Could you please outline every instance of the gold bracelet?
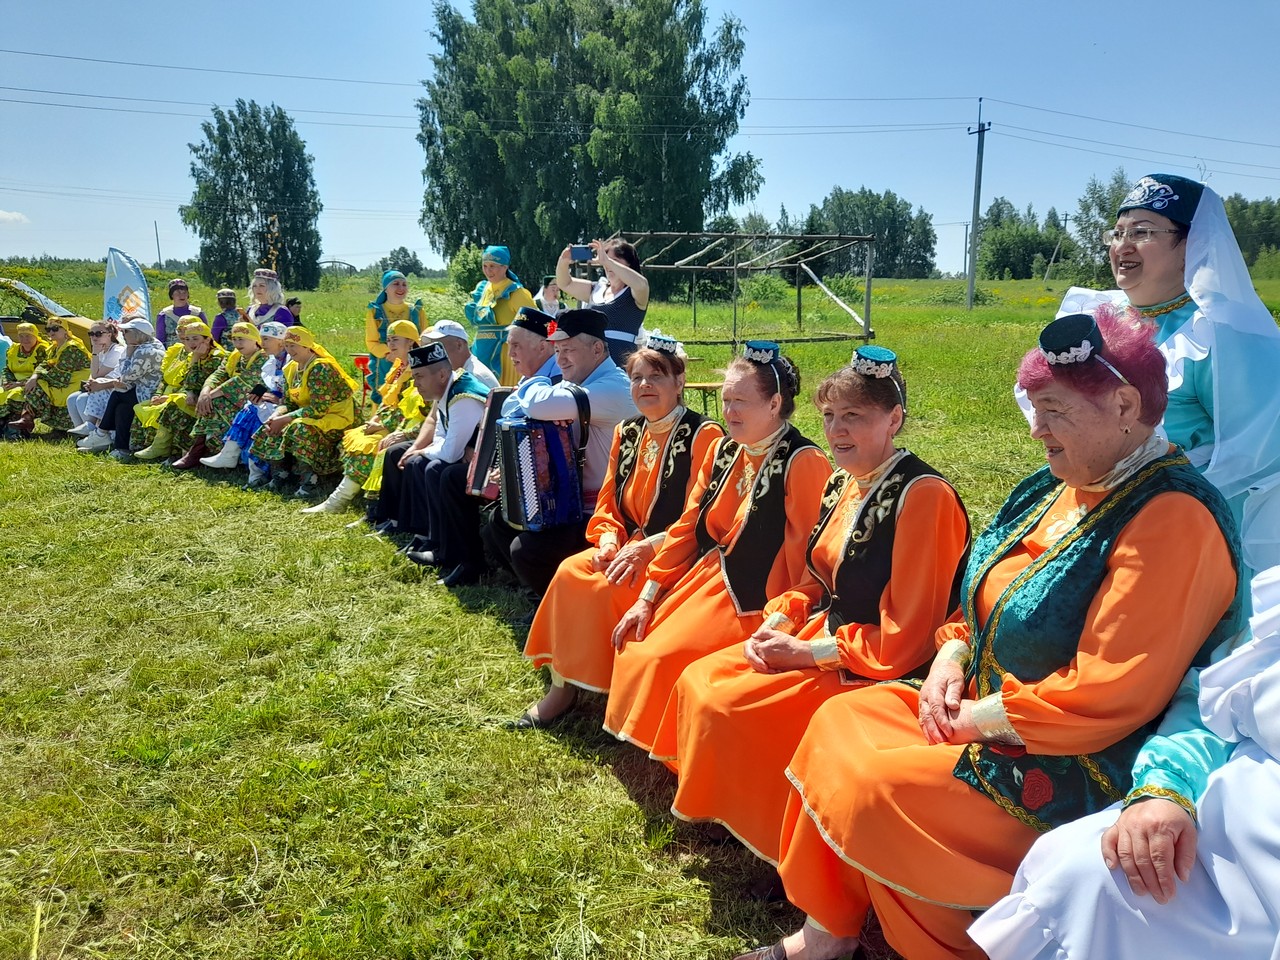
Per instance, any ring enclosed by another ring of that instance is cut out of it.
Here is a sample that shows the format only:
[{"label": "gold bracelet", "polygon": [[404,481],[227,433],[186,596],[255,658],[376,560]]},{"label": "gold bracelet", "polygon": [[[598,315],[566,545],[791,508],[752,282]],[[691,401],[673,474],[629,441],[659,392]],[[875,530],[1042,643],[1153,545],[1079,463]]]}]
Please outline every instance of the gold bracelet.
[{"label": "gold bracelet", "polygon": [[651,603],[655,602],[661,587],[659,583],[649,579],[640,593],[639,599],[646,602]]},{"label": "gold bracelet", "polygon": [[616,533],[610,531],[602,534],[599,541],[597,549],[603,550],[609,547],[618,547],[618,539]]},{"label": "gold bracelet", "polygon": [[1174,802],[1187,811],[1193,820],[1197,820],[1197,816],[1195,804],[1183,794],[1168,788],[1151,785],[1137,788],[1131,791],[1123,801],[1126,808],[1136,801],[1149,797],[1165,799]]},{"label": "gold bracelet", "polygon": [[815,638],[810,641],[810,649],[817,667],[822,670],[833,670],[839,668],[842,664],[836,638],[829,635]]},{"label": "gold bracelet", "polygon": [[966,669],[972,660],[972,653],[969,643],[959,639],[952,639],[945,642],[938,651],[937,658],[955,663]]}]

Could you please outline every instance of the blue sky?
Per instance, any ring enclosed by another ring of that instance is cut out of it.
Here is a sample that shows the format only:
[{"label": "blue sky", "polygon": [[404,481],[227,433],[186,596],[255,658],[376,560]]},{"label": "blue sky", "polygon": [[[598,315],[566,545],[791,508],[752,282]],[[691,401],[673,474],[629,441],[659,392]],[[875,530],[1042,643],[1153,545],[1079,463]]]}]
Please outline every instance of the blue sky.
[{"label": "blue sky", "polygon": [[[750,207],[775,220],[781,205],[801,215],[833,187],[887,189],[934,214],[940,269],[962,267],[964,224],[971,216],[977,97],[993,127],[987,139],[982,207],[1001,194],[1021,208],[1071,210],[1090,176],[1106,177],[1119,165],[1133,177],[1159,169],[1193,176],[1200,167],[1218,192],[1255,198],[1280,195],[1280,61],[1273,48],[1280,31],[1280,3],[1224,1],[1206,23],[1206,4],[1175,0],[1141,8],[1084,0],[1061,4],[831,0],[706,0],[713,20],[729,10],[747,27],[745,71],[753,99],[734,147],[760,157],[766,184]],[[400,245],[416,250],[429,266],[442,262],[417,226],[422,164],[413,105],[432,52],[430,3],[248,2],[233,0],[202,8],[141,0],[126,6],[76,0],[42,4],[11,0],[0,42],[0,54],[0,257],[42,254],[99,257],[113,244],[150,263],[156,256],[155,222],[164,258],[192,256],[199,243],[180,223],[176,207],[191,196],[188,143],[197,140],[210,104],[231,104],[237,97],[277,103],[291,113],[315,160],[315,176],[325,210],[319,223],[325,255],[364,265]],[[367,81],[288,79],[284,75]]]}]

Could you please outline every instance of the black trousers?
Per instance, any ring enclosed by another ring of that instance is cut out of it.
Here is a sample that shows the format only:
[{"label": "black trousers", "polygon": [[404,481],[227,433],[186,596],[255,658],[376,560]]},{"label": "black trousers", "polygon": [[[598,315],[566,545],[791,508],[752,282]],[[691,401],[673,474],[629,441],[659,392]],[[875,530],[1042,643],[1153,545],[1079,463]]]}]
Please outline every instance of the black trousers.
[{"label": "black trousers", "polygon": [[433,514],[434,529],[439,540],[443,568],[449,568],[464,564],[473,568],[485,567],[483,542],[480,535],[480,513],[485,501],[466,492],[466,480],[468,466],[464,461],[447,465],[440,473],[437,499],[439,521]]},{"label": "black trousers", "polygon": [[124,391],[113,391],[108,398],[106,407],[99,425],[100,429],[115,432],[113,445],[115,449],[128,452],[130,445],[131,428],[134,418],[134,408],[138,401],[136,387],[132,387]]},{"label": "black trousers", "polygon": [[410,446],[410,442],[406,441],[390,446],[385,452],[382,486],[378,499],[372,501],[368,509],[369,519],[375,523],[391,520],[399,521],[400,502],[404,483],[403,473],[399,468],[400,459]]},{"label": "black trousers", "polygon": [[510,567],[522,584],[540,596],[544,595],[561,561],[586,547],[585,534],[588,520],[536,532],[516,530],[497,517],[482,529],[483,540],[493,553]]},{"label": "black trousers", "polygon": [[420,456],[403,463],[398,522],[398,532],[425,537],[432,541],[430,548],[434,549],[439,546],[439,475],[450,464]]}]

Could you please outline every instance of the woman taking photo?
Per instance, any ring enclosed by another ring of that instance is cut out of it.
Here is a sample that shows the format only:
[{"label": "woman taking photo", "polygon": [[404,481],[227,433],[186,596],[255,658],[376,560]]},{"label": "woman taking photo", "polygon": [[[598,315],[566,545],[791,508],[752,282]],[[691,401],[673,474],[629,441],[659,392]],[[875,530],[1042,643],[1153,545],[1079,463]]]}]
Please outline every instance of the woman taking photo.
[{"label": "woman taking photo", "polygon": [[[671,811],[684,820],[712,820],[725,826],[756,855],[777,864],[778,836],[790,789],[784,771],[816,708],[831,698],[874,682],[921,675],[935,652],[934,633],[956,609],[970,534],[967,517],[956,491],[935,469],[894,442],[904,422],[906,390],[892,350],[866,345],[857,349],[851,363],[822,382],[814,399],[822,413],[824,433],[837,467],[823,496],[822,515],[809,538],[807,577],[765,605],[766,621],[744,642],[696,661],[683,672],[670,699],[652,754],[678,770],[679,785]],[[752,790],[736,789],[750,781]]]},{"label": "woman taking photo", "polygon": [[687,506],[650,564],[639,597],[618,623],[612,635],[616,656],[604,725],[614,735],[650,751],[669,695],[683,669],[694,660],[739,641],[763,625],[765,604],[804,579],[806,544],[819,512],[823,489],[832,470],[824,453],[790,424],[799,388],[799,372],[775,343],[748,341],[743,354],[729,363],[721,396],[727,434],[705,460]]},{"label": "woman taking photo", "polygon": [[1019,862],[1040,833],[1107,806],[1127,793],[1134,756],[1161,716],[1186,672],[1242,626],[1237,587],[1238,551],[1226,502],[1178,450],[1155,435],[1168,393],[1163,359],[1145,329],[1100,310],[1098,318],[1075,314],[1052,322],[1022,362],[1018,377],[1035,410],[1032,437],[1043,444],[1048,465],[1020,483],[973,546],[961,590],[963,620],[938,630],[941,647],[922,686],[883,683],[830,699],[817,709],[787,769],[792,788],[780,833],[780,872],[788,898],[811,918],[797,933],[748,957],[831,960],[855,949],[867,911],[874,908],[891,947],[912,958],[984,956],[966,933],[974,915],[1007,894]]},{"label": "woman taking photo", "polygon": [[558,260],[555,280],[560,289],[591,307],[605,314],[607,318],[606,334],[611,356],[619,366],[625,365],[626,359],[636,348],[636,337],[640,333],[649,301],[649,283],[640,271],[640,261],[634,246],[623,240],[594,240],[589,245],[594,255],[590,263],[600,265],[605,275],[593,284],[589,280],[574,278],[571,273],[572,247],[565,247]]},{"label": "woman taking photo", "polygon": [[656,333],[626,361],[632,398],[641,415],[621,422],[615,430],[608,467],[586,535],[589,547],[561,563],[537,610],[523,654],[537,666],[550,668],[551,684],[546,696],[516,721],[516,727],[542,727],[561,716],[576,700],[578,688],[608,693],[616,653],[610,639],[614,627],[635,602],[647,578],[648,566],[665,540],[667,528],[678,519],[712,445],[724,435],[719,425],[680,404],[685,380],[685,359],[680,343]]}]

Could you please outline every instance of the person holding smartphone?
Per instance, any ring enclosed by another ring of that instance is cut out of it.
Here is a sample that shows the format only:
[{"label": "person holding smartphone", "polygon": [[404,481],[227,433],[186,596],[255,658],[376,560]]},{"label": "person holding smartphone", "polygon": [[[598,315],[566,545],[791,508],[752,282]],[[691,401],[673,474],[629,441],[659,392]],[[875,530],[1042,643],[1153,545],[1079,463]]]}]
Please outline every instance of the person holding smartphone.
[{"label": "person holding smartphone", "polygon": [[[649,283],[640,271],[640,261],[634,245],[616,238],[609,240],[593,240],[589,244],[565,246],[557,262],[556,281],[560,289],[581,301],[583,305],[601,311],[606,317],[606,339],[612,359],[621,367],[636,348],[636,338],[640,332],[649,302]],[[605,275],[594,283],[571,276],[570,267],[573,262],[587,262],[601,267]]]}]

